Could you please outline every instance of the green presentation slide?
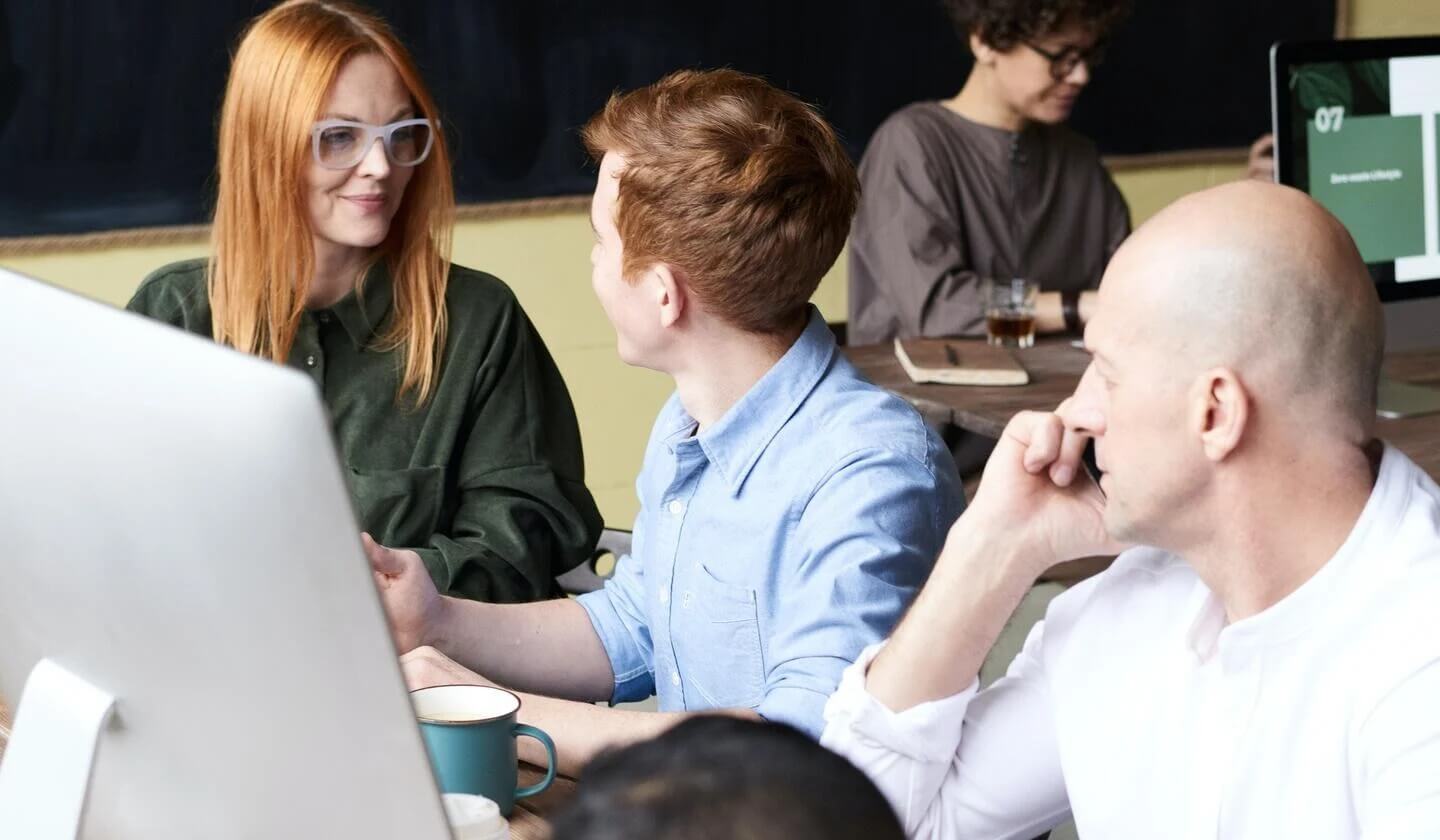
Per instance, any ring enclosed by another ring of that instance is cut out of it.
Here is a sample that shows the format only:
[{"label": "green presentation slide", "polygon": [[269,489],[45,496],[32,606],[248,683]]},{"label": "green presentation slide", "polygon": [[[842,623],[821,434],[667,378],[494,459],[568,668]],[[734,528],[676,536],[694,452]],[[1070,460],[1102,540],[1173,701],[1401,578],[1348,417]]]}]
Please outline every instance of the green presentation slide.
[{"label": "green presentation slide", "polygon": [[1381,262],[1425,253],[1423,164],[1421,116],[1341,116],[1337,119],[1307,120],[1310,194],[1336,215],[1348,227],[1366,262]]}]

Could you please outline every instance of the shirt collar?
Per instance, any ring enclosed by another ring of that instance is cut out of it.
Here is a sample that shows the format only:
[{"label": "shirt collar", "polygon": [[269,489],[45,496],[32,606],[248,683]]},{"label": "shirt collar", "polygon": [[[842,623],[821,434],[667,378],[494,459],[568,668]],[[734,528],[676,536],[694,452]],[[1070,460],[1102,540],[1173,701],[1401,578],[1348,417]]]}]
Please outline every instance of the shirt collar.
[{"label": "shirt collar", "polygon": [[357,348],[367,347],[381,330],[392,306],[393,296],[392,282],[385,261],[381,260],[369,269],[359,286],[333,305],[328,310],[341,324]]},{"label": "shirt collar", "polygon": [[[723,478],[733,494],[738,493],[744,481],[770,443],[803,403],[832,365],[837,350],[833,334],[818,310],[810,305],[808,323],[797,339],[780,359],[714,424],[697,436],[698,444]],[[686,415],[675,425],[677,433],[694,426],[694,421]]]},{"label": "shirt collar", "polygon": [[1353,599],[1358,593],[1380,583],[1384,577],[1374,566],[1382,561],[1388,547],[1375,545],[1375,541],[1387,539],[1396,532],[1398,519],[1410,502],[1406,457],[1386,443],[1374,487],[1356,523],[1339,549],[1314,575],[1293,592],[1264,611],[1227,626],[1222,603],[1205,585],[1198,585],[1204,596],[1196,598],[1195,615],[1187,640],[1202,662],[1217,650],[1278,644],[1294,640],[1315,622],[1336,619],[1336,598]]},{"label": "shirt collar", "polygon": [[1024,165],[1030,162],[1045,130],[1044,124],[1028,123],[1017,132],[976,122],[940,103],[933,103],[948,115],[952,124],[959,126],[972,146],[982,149],[990,163],[1004,170],[1013,165]]}]

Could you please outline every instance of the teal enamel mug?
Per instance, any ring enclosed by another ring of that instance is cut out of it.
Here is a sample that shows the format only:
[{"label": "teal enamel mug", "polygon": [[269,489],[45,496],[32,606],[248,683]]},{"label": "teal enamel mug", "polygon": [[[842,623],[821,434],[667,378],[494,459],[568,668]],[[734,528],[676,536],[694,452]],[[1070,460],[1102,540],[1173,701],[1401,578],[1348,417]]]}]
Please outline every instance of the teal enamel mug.
[{"label": "teal enamel mug", "polygon": [[[539,729],[516,722],[521,699],[511,692],[491,686],[443,685],[411,691],[411,699],[436,778],[442,792],[476,794],[495,801],[506,818],[511,814],[516,799],[539,794],[551,785],[555,774],[556,756],[554,744],[548,735]],[[532,737],[540,742],[547,752],[546,776],[539,783],[518,789],[518,764],[516,739],[521,736]]]}]

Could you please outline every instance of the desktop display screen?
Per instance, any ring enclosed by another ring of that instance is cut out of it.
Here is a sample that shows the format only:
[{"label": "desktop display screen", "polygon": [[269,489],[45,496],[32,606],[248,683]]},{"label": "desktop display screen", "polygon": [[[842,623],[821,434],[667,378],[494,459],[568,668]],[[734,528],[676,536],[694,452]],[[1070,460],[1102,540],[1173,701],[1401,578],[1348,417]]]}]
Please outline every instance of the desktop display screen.
[{"label": "desktop display screen", "polygon": [[1382,301],[1440,294],[1440,167],[1437,163],[1437,137],[1440,133],[1440,37],[1278,44],[1272,50],[1272,115],[1276,137],[1276,179],[1306,191],[1336,215],[1351,233],[1376,282]]}]

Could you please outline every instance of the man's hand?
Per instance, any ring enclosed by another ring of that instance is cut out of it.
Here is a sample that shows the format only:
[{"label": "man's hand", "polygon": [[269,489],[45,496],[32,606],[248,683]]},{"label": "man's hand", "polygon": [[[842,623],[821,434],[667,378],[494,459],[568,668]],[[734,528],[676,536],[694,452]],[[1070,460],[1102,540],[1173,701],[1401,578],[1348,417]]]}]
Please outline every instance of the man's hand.
[{"label": "man's hand", "polygon": [[388,619],[392,635],[398,652],[404,653],[432,642],[440,624],[445,606],[444,598],[437,591],[419,555],[412,550],[396,550],[380,545],[366,532],[361,537]]},{"label": "man's hand", "polygon": [[409,651],[399,658],[407,689],[411,691],[437,685],[494,685],[494,683],[455,662],[433,647],[421,646]]},{"label": "man's hand", "polygon": [[1073,396],[1053,412],[1022,412],[1009,422],[987,463],[975,498],[951,529],[935,568],[912,608],[870,667],[865,685],[874,698],[893,711],[900,712],[925,702],[953,696],[974,682],[983,661],[1018,604],[1040,574],[1055,563],[1079,557],[1117,553],[1124,548],[1109,537],[1104,525],[1105,496],[1083,471],[1081,456],[1090,436],[1104,434],[1104,417],[1099,411],[1078,406]]},{"label": "man's hand", "polygon": [[1247,165],[1247,178],[1272,182],[1275,181],[1274,136],[1268,133],[1261,136],[1250,146]]},{"label": "man's hand", "polygon": [[990,544],[1009,544],[1008,556],[1017,558],[1036,577],[1054,564],[1079,557],[1117,553],[1125,548],[1111,539],[1104,528],[1104,495],[1084,471],[1080,459],[1092,431],[1103,428],[1103,416],[1075,410],[1068,399],[1054,413],[1021,412],[1009,422],[986,466],[974,502],[951,530],[945,554],[951,553],[950,541],[974,540],[982,531]]}]

